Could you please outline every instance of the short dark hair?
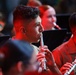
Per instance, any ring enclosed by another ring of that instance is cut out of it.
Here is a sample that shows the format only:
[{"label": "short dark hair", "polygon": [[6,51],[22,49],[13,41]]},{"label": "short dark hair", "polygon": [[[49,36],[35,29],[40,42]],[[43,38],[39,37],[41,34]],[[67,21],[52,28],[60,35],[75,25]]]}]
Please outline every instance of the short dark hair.
[{"label": "short dark hair", "polygon": [[13,20],[20,19],[34,19],[39,15],[39,11],[38,8],[32,7],[30,6],[20,5],[18,6],[17,6],[13,13]]},{"label": "short dark hair", "polygon": [[[4,45],[4,46],[0,48],[0,54],[2,55],[3,53],[4,56],[2,60],[0,60],[0,68],[2,69],[3,73],[4,73],[8,72],[11,67],[17,63],[17,62],[22,61],[25,66],[29,65],[30,62],[29,62],[32,56],[33,52],[34,51],[32,46],[27,42],[19,40],[8,40]],[[1,64],[1,62],[2,62],[2,63]]]},{"label": "short dark hair", "polygon": [[75,12],[70,16],[69,20],[69,24],[70,28],[76,27],[76,12]]}]

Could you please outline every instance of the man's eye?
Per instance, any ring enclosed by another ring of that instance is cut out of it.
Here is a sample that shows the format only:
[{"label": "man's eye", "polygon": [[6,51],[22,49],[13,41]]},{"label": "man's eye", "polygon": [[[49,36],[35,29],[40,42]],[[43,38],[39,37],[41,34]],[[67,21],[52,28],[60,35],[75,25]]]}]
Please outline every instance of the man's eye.
[{"label": "man's eye", "polygon": [[39,24],[39,23],[35,25],[37,26],[41,25]]}]

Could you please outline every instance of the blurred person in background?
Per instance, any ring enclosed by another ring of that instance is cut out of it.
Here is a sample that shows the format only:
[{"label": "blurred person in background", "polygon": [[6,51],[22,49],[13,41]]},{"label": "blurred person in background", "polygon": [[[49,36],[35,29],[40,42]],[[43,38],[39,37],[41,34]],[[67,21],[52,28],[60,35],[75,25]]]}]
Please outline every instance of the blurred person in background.
[{"label": "blurred person in background", "polygon": [[[72,14],[71,15],[69,19],[69,26],[71,30],[72,34],[71,38],[67,41],[63,43],[63,44],[58,47],[54,49],[52,53],[53,53],[55,60],[56,63],[58,67],[63,74],[67,71],[66,70],[68,71],[74,64],[73,65],[74,61],[76,64],[76,12],[75,12]],[[75,74],[70,74],[73,75]],[[73,63],[72,64],[72,62],[73,62]]]},{"label": "blurred person in background", "polygon": [[4,15],[6,23],[6,25],[3,31],[1,32],[4,33],[6,35],[10,35],[12,38],[13,34],[11,33],[13,26],[13,11],[15,8],[16,7],[21,4],[27,4],[27,1],[29,0],[0,0],[0,10]]},{"label": "blurred person in background", "polygon": [[36,7],[41,6],[43,4],[38,0],[28,0],[27,5],[27,6],[31,6]]},{"label": "blurred person in background", "polygon": [[62,29],[56,24],[57,19],[56,16],[56,12],[54,8],[52,6],[48,5],[41,5],[43,6],[39,6],[40,14],[40,16],[42,20],[42,22],[41,22],[43,26],[44,30],[51,30],[60,29],[58,30]]},{"label": "blurred person in background", "polygon": [[37,70],[37,65],[38,67],[36,60],[36,56],[35,52],[33,48],[28,42],[17,40],[8,40],[0,49],[0,56],[2,56],[2,59],[0,59],[0,68],[2,69],[3,75],[24,75],[24,73],[28,72],[32,72]]},{"label": "blurred person in background", "polygon": [[0,2],[1,6],[0,4],[1,8],[0,6],[1,10],[0,8],[1,11],[4,15],[6,24],[4,30],[2,32],[6,35],[10,35],[11,37],[11,32],[13,25],[13,17],[12,13],[14,8],[19,4],[20,0],[10,0],[12,1],[8,0],[0,0],[1,4]]}]

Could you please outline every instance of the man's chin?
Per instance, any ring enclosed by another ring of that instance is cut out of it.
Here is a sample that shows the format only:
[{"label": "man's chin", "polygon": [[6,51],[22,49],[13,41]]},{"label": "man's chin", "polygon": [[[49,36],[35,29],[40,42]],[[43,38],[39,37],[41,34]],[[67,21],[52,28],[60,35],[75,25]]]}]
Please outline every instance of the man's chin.
[{"label": "man's chin", "polygon": [[37,43],[41,40],[39,39],[35,41],[32,43]]}]

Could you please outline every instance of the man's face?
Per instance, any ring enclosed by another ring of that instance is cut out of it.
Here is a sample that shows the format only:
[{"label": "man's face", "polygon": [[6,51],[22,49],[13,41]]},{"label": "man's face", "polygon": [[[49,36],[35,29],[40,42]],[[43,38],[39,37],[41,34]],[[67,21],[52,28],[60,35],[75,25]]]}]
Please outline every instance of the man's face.
[{"label": "man's face", "polygon": [[29,41],[32,43],[38,42],[40,39],[41,33],[43,32],[43,28],[41,24],[41,18],[39,16],[35,19],[32,19],[28,24],[26,28],[25,26],[26,31],[26,35]]}]

